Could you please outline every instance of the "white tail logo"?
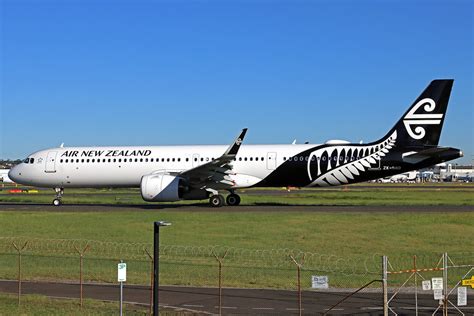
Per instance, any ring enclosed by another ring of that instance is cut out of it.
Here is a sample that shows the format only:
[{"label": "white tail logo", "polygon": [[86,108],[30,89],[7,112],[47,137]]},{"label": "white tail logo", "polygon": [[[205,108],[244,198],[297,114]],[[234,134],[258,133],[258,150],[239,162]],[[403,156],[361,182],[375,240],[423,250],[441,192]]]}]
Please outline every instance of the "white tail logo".
[{"label": "white tail logo", "polygon": [[[444,114],[418,114],[414,113],[421,107],[424,106],[423,108],[425,112],[433,112],[435,108],[436,104],[432,99],[428,98],[424,98],[417,103],[408,113],[405,117],[403,122],[408,133],[412,138],[417,140],[421,139],[425,136],[426,132],[424,127],[417,125],[439,125]],[[412,125],[416,125],[414,132],[412,129]]]}]

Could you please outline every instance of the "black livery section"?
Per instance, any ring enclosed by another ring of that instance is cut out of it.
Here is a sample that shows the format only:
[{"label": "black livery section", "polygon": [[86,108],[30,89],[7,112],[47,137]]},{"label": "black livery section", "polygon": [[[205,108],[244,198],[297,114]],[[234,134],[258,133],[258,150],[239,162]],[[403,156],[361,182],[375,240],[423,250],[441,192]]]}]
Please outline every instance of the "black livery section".
[{"label": "black livery section", "polygon": [[372,180],[422,168],[461,157],[463,153],[458,149],[452,148],[438,147],[439,140],[453,83],[453,80],[434,80],[413,103],[407,111],[389,132],[380,140],[367,144],[324,144],[302,152],[288,159],[273,172],[257,185],[260,186],[325,186],[346,184]]}]

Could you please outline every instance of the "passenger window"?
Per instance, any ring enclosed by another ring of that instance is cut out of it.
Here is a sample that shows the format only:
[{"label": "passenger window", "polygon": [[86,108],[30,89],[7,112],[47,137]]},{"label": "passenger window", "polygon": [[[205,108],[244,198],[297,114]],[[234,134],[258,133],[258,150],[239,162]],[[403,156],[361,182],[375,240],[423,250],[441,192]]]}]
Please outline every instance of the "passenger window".
[{"label": "passenger window", "polygon": [[95,159],[92,159],[92,163],[96,162],[95,161]]},{"label": "passenger window", "polygon": [[143,162],[143,158],[140,158],[140,162]]},{"label": "passenger window", "polygon": [[204,159],[204,158],[199,159],[201,160],[202,163]]},{"label": "passenger window", "polygon": [[253,161],[253,157],[250,157],[249,160],[252,161]]},{"label": "passenger window", "polygon": [[148,158],[145,158],[145,162],[148,162]]},{"label": "passenger window", "polygon": [[247,157],[244,157],[244,161],[247,161]]},{"label": "passenger window", "polygon": [[117,161],[114,157],[113,162],[115,163]]},{"label": "passenger window", "polygon": [[63,159],[60,159],[60,163],[63,163]]},{"label": "passenger window", "polygon": [[186,158],[186,162],[190,161],[189,160],[189,158]]},{"label": "passenger window", "polygon": [[242,161],[242,157],[239,157],[239,161]]},{"label": "passenger window", "polygon": [[175,158],[172,158],[172,162],[175,162]]}]

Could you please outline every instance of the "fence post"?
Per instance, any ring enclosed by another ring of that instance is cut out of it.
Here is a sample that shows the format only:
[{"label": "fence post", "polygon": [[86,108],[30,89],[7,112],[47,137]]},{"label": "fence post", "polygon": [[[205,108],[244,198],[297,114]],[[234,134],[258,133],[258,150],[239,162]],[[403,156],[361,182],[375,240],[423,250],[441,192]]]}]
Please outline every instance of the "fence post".
[{"label": "fence post", "polygon": [[301,316],[302,314],[302,302],[301,283],[301,268],[304,263],[305,255],[303,254],[302,262],[300,263],[297,262],[292,255],[289,255],[290,259],[294,262],[297,267],[297,279],[298,297],[298,305],[299,315]]},{"label": "fence post", "polygon": [[388,283],[387,278],[388,272],[387,274],[388,264],[388,260],[387,256],[382,256],[382,271],[383,269],[382,275],[383,295],[383,310],[384,316],[388,316],[388,287],[387,289]]},{"label": "fence post", "polygon": [[417,258],[415,254],[413,257],[413,264],[414,278],[415,296],[415,315],[418,316],[418,296],[417,277],[418,272],[417,267]]},{"label": "fence post", "polygon": [[448,284],[448,280],[447,282],[448,274],[448,254],[445,252],[443,255],[443,280],[444,284],[443,289],[443,314],[444,316],[448,316],[448,288],[447,290]]},{"label": "fence post", "polygon": [[151,265],[150,266],[150,295],[149,312],[151,316],[153,312],[152,308],[153,306],[153,296],[154,270],[154,261],[153,257],[150,253],[146,247],[145,250],[145,251],[148,256],[150,260]]},{"label": "fence post", "polygon": [[219,315],[222,315],[222,262],[226,256],[228,252],[228,249],[227,249],[223,256],[220,258],[213,252],[214,257],[215,257],[218,262],[218,278],[219,296]]},{"label": "fence post", "polygon": [[22,276],[21,274],[22,252],[26,247],[28,243],[28,241],[26,241],[22,247],[18,247],[13,241],[12,243],[13,247],[17,250],[18,254],[18,304],[20,307],[21,301],[21,296]]},{"label": "fence post", "polygon": [[74,245],[75,250],[77,251],[80,257],[79,260],[80,258],[80,306],[82,310],[83,304],[83,257],[86,252],[90,247],[89,248],[89,244],[86,244],[85,248],[81,251]]}]

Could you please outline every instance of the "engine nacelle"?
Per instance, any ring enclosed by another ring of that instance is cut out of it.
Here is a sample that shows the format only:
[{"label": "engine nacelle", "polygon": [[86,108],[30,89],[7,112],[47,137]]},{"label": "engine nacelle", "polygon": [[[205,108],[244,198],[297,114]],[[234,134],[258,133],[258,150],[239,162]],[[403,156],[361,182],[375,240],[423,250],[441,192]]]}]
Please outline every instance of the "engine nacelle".
[{"label": "engine nacelle", "polygon": [[162,173],[154,174],[143,176],[141,182],[141,191],[142,197],[145,201],[152,202],[169,202],[181,200],[185,189],[184,181],[181,178],[167,174]]}]

